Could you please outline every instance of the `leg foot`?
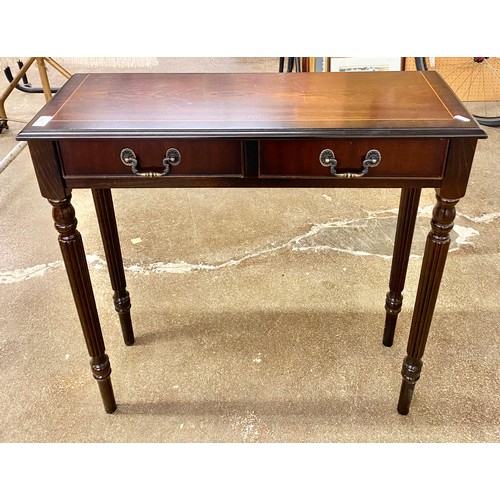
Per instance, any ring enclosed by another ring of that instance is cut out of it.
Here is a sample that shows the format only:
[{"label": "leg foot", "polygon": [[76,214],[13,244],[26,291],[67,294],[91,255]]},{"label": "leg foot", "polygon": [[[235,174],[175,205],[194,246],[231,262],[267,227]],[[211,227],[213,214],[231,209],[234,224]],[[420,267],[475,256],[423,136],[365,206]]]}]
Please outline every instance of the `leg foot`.
[{"label": "leg foot", "polygon": [[129,346],[133,345],[135,341],[130,313],[131,305],[129,293],[127,290],[123,290],[120,292],[116,292],[113,296],[113,300],[115,305],[115,309],[118,313],[123,337],[125,344]]},{"label": "leg foot", "polygon": [[103,403],[106,413],[113,413],[116,409],[116,404],[110,376],[111,372],[111,369],[108,356],[105,354],[99,357],[92,357],[90,363],[92,372],[95,379],[97,381]]},{"label": "leg foot", "polygon": [[419,380],[422,366],[423,364],[421,360],[406,356],[403,363],[402,374],[403,379],[400,394],[398,405],[398,412],[403,415],[408,415],[410,406],[413,395],[416,382]]},{"label": "leg foot", "polygon": [[387,293],[385,309],[386,309],[386,316],[384,330],[383,341],[383,345],[390,348],[393,344],[395,330],[397,319],[402,307],[402,300],[403,298],[401,292],[393,292],[391,291]]}]

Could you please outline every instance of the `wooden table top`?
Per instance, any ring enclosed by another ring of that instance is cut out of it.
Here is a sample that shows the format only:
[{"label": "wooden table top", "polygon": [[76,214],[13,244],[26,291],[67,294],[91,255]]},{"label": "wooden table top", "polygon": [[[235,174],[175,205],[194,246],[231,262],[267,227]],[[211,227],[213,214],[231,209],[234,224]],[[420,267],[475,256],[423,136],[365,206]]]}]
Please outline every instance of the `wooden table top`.
[{"label": "wooden table top", "polygon": [[73,75],[55,96],[30,122],[18,136],[18,140],[77,138],[150,137],[170,136],[183,137],[236,137],[249,138],[270,137],[362,137],[371,136],[408,137],[487,137],[483,131],[436,72],[369,72],[363,73],[223,73],[172,74],[144,73],[94,73]]}]

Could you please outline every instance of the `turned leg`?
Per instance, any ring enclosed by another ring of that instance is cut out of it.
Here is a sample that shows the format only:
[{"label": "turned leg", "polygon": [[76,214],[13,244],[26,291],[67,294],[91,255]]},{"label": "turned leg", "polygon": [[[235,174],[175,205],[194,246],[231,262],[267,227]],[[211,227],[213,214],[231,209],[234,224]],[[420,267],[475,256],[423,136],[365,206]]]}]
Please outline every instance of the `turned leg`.
[{"label": "turned leg", "polygon": [[93,189],[92,192],[99,225],[111,282],[114,293],[113,298],[116,312],[118,312],[124,341],[126,345],[134,345],[134,336],[130,313],[131,305],[129,293],[126,289],[126,282],[119,239],[116,223],[111,191],[110,189]]},{"label": "turned leg", "polygon": [[431,223],[431,230],[427,238],[411,327],[409,337],[406,356],[403,363],[402,374],[403,379],[398,406],[398,412],[404,415],[408,414],[415,386],[420,376],[422,365],[421,359],[424,353],[426,343],[446,260],[450,243],[450,232],[453,227],[453,222],[456,214],[455,206],[460,199],[446,199],[437,195],[437,202],[434,208]]},{"label": "turned leg", "polygon": [[392,346],[397,319],[402,307],[403,297],[402,292],[404,287],[409,259],[413,237],[421,190],[420,188],[411,188],[407,189],[402,189],[401,194],[400,202],[391,270],[389,286],[389,291],[386,297],[386,316],[383,339],[383,344],[388,347]]},{"label": "turned leg", "polygon": [[106,413],[115,412],[116,406],[110,375],[111,371],[109,359],[106,353],[97,311],[84,249],[80,233],[76,229],[77,223],[73,206],[71,204],[71,194],[64,199],[60,200],[49,200],[53,208],[52,213],[56,228],[59,233],[59,242],[75,303],[89,354],[91,358],[90,362],[92,373],[98,384]]}]

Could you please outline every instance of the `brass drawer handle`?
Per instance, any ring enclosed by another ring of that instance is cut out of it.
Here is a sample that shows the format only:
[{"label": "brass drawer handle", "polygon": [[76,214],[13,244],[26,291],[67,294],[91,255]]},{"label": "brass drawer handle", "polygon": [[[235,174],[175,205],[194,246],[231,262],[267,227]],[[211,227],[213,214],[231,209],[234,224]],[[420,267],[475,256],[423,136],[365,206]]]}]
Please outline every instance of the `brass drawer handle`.
[{"label": "brass drawer handle", "polygon": [[365,158],[362,163],[363,168],[361,172],[354,172],[338,173],[336,172],[337,160],[333,151],[329,149],[325,149],[320,154],[319,160],[322,165],[330,168],[330,172],[332,176],[340,178],[359,178],[367,174],[370,168],[376,167],[381,161],[381,155],[379,151],[375,149],[371,149],[366,153]]},{"label": "brass drawer handle", "polygon": [[163,172],[155,172],[149,171],[143,172],[139,171],[139,163],[136,155],[131,148],[123,148],[120,154],[120,159],[124,165],[131,168],[133,174],[146,177],[159,177],[168,175],[170,170],[170,166],[175,166],[179,164],[181,160],[181,154],[177,149],[173,148],[168,149],[162,163],[164,167]]}]

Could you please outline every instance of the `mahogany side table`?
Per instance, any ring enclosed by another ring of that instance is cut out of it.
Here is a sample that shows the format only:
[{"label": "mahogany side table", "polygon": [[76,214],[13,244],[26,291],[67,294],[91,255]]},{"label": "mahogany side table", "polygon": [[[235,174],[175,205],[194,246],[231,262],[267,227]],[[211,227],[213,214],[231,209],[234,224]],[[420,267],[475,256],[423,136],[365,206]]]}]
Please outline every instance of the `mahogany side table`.
[{"label": "mahogany side table", "polygon": [[103,339],[84,249],[71,200],[72,189],[88,188],[92,190],[112,286],[115,307],[119,315],[125,343],[132,346],[134,340],[126,282],[111,193],[111,188],[228,187],[268,187],[402,188],[389,286],[385,304],[386,314],[383,344],[391,347],[401,303],[421,188],[436,188],[436,201],[425,249],[402,374],[403,378],[398,406],[399,413],[407,415],[416,383],[420,376],[424,352],[447,255],[457,202],[464,197],[478,139],[488,137],[441,78],[434,72],[379,72],[369,73],[191,74],[75,74],[18,135],[18,140],[27,140],[42,196],[52,205],[53,219],[89,355],[92,373],[98,384],[106,412],[115,412],[116,404],[110,377],[111,369]]}]

